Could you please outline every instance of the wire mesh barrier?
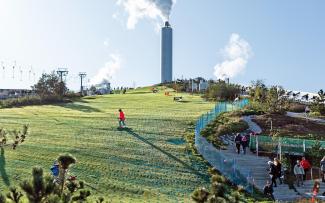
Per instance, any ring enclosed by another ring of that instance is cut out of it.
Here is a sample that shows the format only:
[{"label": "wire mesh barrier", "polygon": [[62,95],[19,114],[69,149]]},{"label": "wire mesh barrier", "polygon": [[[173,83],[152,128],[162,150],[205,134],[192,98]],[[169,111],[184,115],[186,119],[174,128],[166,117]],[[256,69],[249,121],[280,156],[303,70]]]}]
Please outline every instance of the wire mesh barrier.
[{"label": "wire mesh barrier", "polygon": [[206,114],[202,115],[196,122],[195,135],[195,145],[199,153],[214,167],[218,170],[228,179],[232,182],[237,185],[241,185],[247,192],[253,193],[254,189],[253,178],[251,172],[252,171],[240,169],[239,168],[236,163],[236,158],[227,158],[221,151],[217,149],[203,137],[199,134],[206,126],[208,124],[213,120],[221,113],[231,111],[242,108],[247,105],[249,101],[246,99],[231,103],[227,102],[223,102],[217,103],[215,107],[211,111]]},{"label": "wire mesh barrier", "polygon": [[318,141],[323,149],[324,147],[325,149],[325,141],[312,140],[300,139],[296,138],[278,137],[274,137],[266,135],[257,135],[250,139],[250,141],[249,146],[251,150],[258,152],[266,151],[268,152],[272,152],[278,154],[284,154],[286,153],[294,155],[301,155],[305,153],[307,149],[309,149],[313,147]]}]

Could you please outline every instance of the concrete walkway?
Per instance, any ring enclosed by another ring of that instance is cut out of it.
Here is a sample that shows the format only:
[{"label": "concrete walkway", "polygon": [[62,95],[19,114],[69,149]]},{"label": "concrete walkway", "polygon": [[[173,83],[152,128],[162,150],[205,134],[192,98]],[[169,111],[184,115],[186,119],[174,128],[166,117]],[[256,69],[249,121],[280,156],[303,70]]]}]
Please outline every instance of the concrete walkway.
[{"label": "concrete walkway", "polygon": [[300,118],[309,120],[320,124],[325,124],[325,119],[324,119],[309,117],[304,113],[303,113],[287,112],[286,115],[290,117],[296,118]]},{"label": "concrete walkway", "polygon": [[[268,173],[268,166],[267,162],[271,160],[267,157],[257,156],[248,150],[245,156],[241,151],[241,154],[237,154],[235,147],[233,142],[229,144],[227,150],[222,151],[225,157],[231,159],[235,158],[237,166],[244,175],[250,172],[253,178],[253,183],[258,190],[263,191],[264,186],[267,180],[270,180]],[[274,188],[274,196],[276,200],[283,201],[294,201],[303,197],[293,190],[289,189],[288,185],[284,184],[278,184],[278,186]]]},{"label": "concrete walkway", "polygon": [[[267,180],[270,180],[268,173],[268,166],[267,162],[271,160],[267,157],[257,156],[248,150],[245,156],[241,151],[241,154],[237,154],[234,143],[232,141],[234,137],[228,137],[229,144],[227,150],[223,151],[224,155],[229,158],[236,158],[237,165],[245,174],[249,172],[252,174],[253,180],[253,184],[262,192]],[[288,185],[282,184],[278,184],[278,186],[274,188],[274,196],[276,200],[283,201],[294,201],[303,197],[293,190],[289,189]],[[252,121],[252,116],[245,116],[241,118],[249,125],[249,130],[257,133],[261,133],[262,131],[261,127],[256,124],[256,123]]]}]

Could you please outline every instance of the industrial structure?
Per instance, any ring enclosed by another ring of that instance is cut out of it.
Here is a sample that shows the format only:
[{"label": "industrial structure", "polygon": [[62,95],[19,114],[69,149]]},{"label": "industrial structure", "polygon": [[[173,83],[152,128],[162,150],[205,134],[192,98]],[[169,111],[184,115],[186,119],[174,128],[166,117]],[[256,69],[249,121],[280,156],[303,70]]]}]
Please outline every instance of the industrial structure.
[{"label": "industrial structure", "polygon": [[162,27],[161,40],[161,83],[167,83],[172,81],[173,63],[173,39],[172,41],[173,35],[173,31],[168,21],[166,21],[164,27]]}]

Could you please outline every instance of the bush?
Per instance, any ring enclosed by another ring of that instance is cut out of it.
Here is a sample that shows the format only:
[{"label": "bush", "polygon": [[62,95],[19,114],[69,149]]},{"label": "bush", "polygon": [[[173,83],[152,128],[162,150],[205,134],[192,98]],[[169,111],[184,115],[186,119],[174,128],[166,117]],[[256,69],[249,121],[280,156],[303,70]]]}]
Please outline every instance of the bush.
[{"label": "bush", "polygon": [[34,95],[36,96],[27,96],[18,98],[14,98],[3,100],[0,101],[0,108],[8,108],[25,106],[36,105],[40,105],[58,103],[66,102],[70,102],[72,101],[68,99],[64,99],[58,96],[49,96],[42,98],[40,96]]},{"label": "bush", "polygon": [[288,110],[291,112],[293,112],[300,113],[305,112],[306,105],[297,103],[290,103],[289,106]]},{"label": "bush", "polygon": [[316,117],[320,117],[321,115],[321,113],[319,112],[313,112],[309,113],[309,116]]},{"label": "bush", "polygon": [[217,83],[209,86],[204,96],[206,99],[215,101],[217,100],[221,101],[230,100],[234,100],[241,92],[241,88],[239,85],[233,84],[228,84],[223,81],[221,81]]}]

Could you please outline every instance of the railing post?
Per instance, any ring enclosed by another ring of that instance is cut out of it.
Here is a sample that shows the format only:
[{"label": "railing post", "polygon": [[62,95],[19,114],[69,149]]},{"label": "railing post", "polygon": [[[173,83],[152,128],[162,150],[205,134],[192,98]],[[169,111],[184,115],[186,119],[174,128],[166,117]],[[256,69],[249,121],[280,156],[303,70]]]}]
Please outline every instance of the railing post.
[{"label": "railing post", "polygon": [[255,135],[256,141],[256,155],[259,156],[259,148],[258,137],[259,136]]},{"label": "railing post", "polygon": [[282,139],[280,137],[279,139],[279,158],[281,162],[282,160],[282,144],[281,143]]}]

